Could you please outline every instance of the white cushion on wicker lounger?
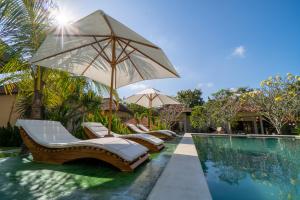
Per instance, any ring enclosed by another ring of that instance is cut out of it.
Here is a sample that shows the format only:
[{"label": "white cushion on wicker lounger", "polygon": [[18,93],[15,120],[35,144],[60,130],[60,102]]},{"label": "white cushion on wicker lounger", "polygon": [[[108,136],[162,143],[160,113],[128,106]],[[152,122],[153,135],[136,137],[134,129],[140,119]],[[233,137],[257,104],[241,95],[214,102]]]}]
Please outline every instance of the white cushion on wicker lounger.
[{"label": "white cushion on wicker lounger", "polygon": [[[165,132],[170,134],[174,136],[176,136],[178,135],[174,132],[170,130],[166,130],[168,129],[164,130],[157,130],[155,131],[161,132]],[[137,127],[144,131],[149,132],[150,130],[142,124],[137,124]]]},{"label": "white cushion on wicker lounger", "polygon": [[172,134],[168,132],[158,130],[152,131],[144,131],[140,129],[136,126],[133,124],[127,123],[126,125],[133,131],[139,133],[145,133],[145,134],[149,133],[154,132],[169,136],[172,136]]},{"label": "white cushion on wicker lounger", "polygon": [[136,159],[140,156],[146,153],[148,149],[141,145],[132,141],[120,138],[113,138],[115,137],[107,138],[96,139],[86,140],[81,140],[75,137],[69,133],[61,123],[56,121],[36,120],[18,120],[16,125],[23,128],[30,137],[37,143],[43,146],[50,148],[63,148],[77,146],[87,146],[98,147],[116,154],[126,160],[130,162]]},{"label": "white cushion on wicker lounger", "polygon": [[[138,134],[134,134],[122,135],[112,132],[112,134],[116,137],[125,137],[138,138],[146,141],[155,145],[161,145],[164,141],[154,136],[147,134],[142,133]],[[108,129],[100,123],[96,122],[85,122],[81,125],[87,128],[92,132],[99,137],[103,137],[108,134]]]}]

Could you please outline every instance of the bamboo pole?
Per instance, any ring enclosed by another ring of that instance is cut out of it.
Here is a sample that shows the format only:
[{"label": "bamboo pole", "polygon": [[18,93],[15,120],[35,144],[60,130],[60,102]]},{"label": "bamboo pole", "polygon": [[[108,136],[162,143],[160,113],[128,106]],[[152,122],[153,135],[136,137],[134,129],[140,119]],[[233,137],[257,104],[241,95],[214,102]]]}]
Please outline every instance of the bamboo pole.
[{"label": "bamboo pole", "polygon": [[149,130],[151,130],[151,125],[152,111],[152,102],[153,98],[152,100],[152,94],[150,94],[149,101],[149,120],[148,118],[149,125],[148,123],[149,127]]},{"label": "bamboo pole", "polygon": [[108,132],[108,136],[111,136],[112,119],[112,109],[113,93],[114,79],[114,75],[116,68],[116,59],[115,44],[116,40],[113,36],[112,41],[112,56],[111,69],[112,67],[111,76],[110,92],[109,107],[109,117]]}]

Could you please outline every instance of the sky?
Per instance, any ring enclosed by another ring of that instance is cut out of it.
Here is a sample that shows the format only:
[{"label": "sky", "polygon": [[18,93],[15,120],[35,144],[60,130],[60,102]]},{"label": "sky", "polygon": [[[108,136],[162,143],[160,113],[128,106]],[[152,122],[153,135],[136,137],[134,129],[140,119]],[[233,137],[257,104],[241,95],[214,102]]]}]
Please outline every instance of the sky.
[{"label": "sky", "polygon": [[75,21],[99,9],[121,22],[163,49],[175,68],[179,73],[181,78],[144,81],[117,89],[120,97],[126,97],[146,88],[152,87],[170,95],[175,95],[179,90],[200,88],[203,92],[203,97],[206,98],[220,89],[224,88],[251,87],[255,88],[259,86],[260,81],[266,79],[270,76],[279,75],[285,76],[288,72],[300,76],[300,1],[283,0],[199,0],[59,0],[58,4],[71,21]]}]

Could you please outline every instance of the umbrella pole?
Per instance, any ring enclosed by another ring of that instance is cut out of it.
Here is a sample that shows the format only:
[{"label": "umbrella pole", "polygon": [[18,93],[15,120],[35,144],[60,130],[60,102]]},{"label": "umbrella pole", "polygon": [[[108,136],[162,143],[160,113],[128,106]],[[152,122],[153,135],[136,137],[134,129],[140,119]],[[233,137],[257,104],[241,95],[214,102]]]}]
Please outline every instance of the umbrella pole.
[{"label": "umbrella pole", "polygon": [[149,117],[148,121],[149,119],[149,125],[148,123],[149,126],[150,131],[151,129],[151,125],[152,111],[152,94],[150,94],[149,103]]},{"label": "umbrella pole", "polygon": [[112,120],[112,111],[113,95],[114,78],[114,74],[116,69],[116,60],[115,47],[115,43],[116,41],[114,37],[112,40],[112,56],[111,69],[112,67],[111,76],[110,92],[109,107],[109,117],[108,132],[108,136],[111,136]]}]

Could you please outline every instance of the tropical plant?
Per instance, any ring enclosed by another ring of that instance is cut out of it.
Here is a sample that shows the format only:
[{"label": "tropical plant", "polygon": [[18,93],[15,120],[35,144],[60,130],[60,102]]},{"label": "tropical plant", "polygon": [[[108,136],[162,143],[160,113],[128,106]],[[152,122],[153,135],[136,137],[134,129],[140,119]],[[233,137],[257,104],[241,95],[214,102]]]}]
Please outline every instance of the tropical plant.
[{"label": "tropical plant", "polygon": [[193,108],[195,106],[203,105],[204,101],[202,97],[202,91],[199,89],[195,89],[193,90],[190,89],[186,90],[182,90],[178,92],[176,97],[179,102],[183,104],[187,107]]},{"label": "tropical plant", "polygon": [[[54,2],[50,0],[0,0],[0,55],[2,58],[1,73],[11,73],[1,82],[7,85],[17,85],[18,89],[25,93],[27,89],[28,95],[32,97],[31,116],[33,118],[41,118],[42,114],[43,90],[45,82],[43,76],[46,70],[38,66],[36,66],[29,63],[29,60],[39,47],[46,35],[46,33],[49,29],[52,23],[53,19],[51,15],[51,10],[57,8]],[[26,86],[25,89],[21,87]]]},{"label": "tropical plant", "polygon": [[[100,110],[96,110],[98,111],[91,112],[86,115],[85,114],[84,121],[99,122],[105,126],[106,127],[108,127],[108,116],[103,114]],[[112,131],[117,133],[120,134],[129,134],[130,132],[130,131],[127,127],[127,126],[123,124],[121,120],[116,114],[112,115]]]},{"label": "tropical plant", "polygon": [[247,93],[244,97],[248,103],[257,108],[258,112],[267,119],[273,125],[276,130],[277,134],[281,134],[282,128],[285,125],[290,122],[296,122],[299,115],[300,103],[300,77],[291,74],[287,74],[284,78],[280,76],[271,77],[268,79],[261,82],[260,88],[254,91]]},{"label": "tropical plant", "polygon": [[204,104],[203,106],[197,106],[193,107],[190,119],[191,120],[191,124],[193,128],[197,128],[199,129],[206,130],[210,125],[209,120],[210,116],[208,116],[208,113],[206,108]]},{"label": "tropical plant", "polygon": [[213,98],[209,100],[209,104],[207,106],[207,110],[210,110],[212,119],[213,119],[215,125],[220,126],[224,126],[227,128],[227,132],[231,134],[232,132],[232,122],[236,121],[237,114],[240,108],[240,92],[244,92],[244,89],[230,90],[226,89],[222,89],[212,95]]},{"label": "tropical plant", "polygon": [[16,147],[21,145],[21,141],[22,141],[19,133],[19,129],[16,127],[11,126],[9,123],[8,123],[6,127],[0,127],[0,146],[5,147]]},{"label": "tropical plant", "polygon": [[160,123],[164,124],[164,127],[165,125],[167,129],[171,129],[178,120],[181,114],[184,109],[184,106],[180,104],[174,105],[164,105],[159,111],[159,117]]},{"label": "tropical plant", "polygon": [[299,135],[300,135],[300,124],[299,124],[296,126],[295,127],[293,131],[294,134]]}]

